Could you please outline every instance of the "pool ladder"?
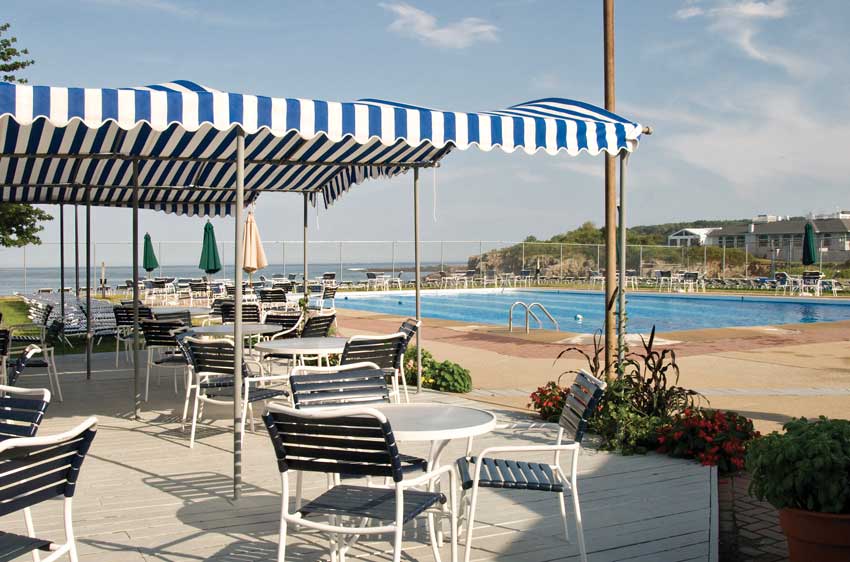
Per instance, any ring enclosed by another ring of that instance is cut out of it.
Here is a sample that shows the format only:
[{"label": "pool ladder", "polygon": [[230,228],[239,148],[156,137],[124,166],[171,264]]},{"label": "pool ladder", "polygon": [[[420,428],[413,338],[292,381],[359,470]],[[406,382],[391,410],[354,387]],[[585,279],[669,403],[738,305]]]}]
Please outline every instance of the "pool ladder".
[{"label": "pool ladder", "polygon": [[532,309],[538,308],[554,325],[556,331],[560,331],[559,325],[557,321],[541,303],[535,302],[528,304],[522,301],[516,301],[511,306],[509,311],[508,322],[509,332],[513,332],[513,314],[514,310],[518,305],[525,309],[525,332],[530,334],[530,318],[534,318],[538,325],[538,329],[542,329],[542,322]]}]

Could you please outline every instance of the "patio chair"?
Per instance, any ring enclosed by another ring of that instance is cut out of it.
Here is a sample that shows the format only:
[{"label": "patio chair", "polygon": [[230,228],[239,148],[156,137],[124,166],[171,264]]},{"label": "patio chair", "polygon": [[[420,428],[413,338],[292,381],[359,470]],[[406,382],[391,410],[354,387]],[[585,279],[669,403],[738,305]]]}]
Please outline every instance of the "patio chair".
[{"label": "patio chair", "polygon": [[[367,362],[374,364],[383,371],[385,376],[391,380],[392,394],[395,402],[401,402],[399,387],[399,357],[403,356],[407,341],[407,336],[404,332],[383,336],[353,336],[349,338],[345,345],[340,361],[340,365],[349,365]],[[406,387],[405,383],[405,396],[407,399]]]},{"label": "patio chair", "polygon": [[188,283],[189,289],[189,305],[192,306],[199,306],[197,305],[209,306],[210,303],[211,293],[209,284],[205,281],[191,281]]},{"label": "patio chair", "polygon": [[276,286],[272,288],[264,288],[259,290],[258,297],[260,305],[264,311],[286,308],[291,308],[287,298],[287,289],[281,286]]},{"label": "patio chair", "polygon": [[48,327],[48,323],[53,310],[53,306],[49,304],[43,304],[33,301],[28,301],[28,317],[31,322],[7,326],[11,334],[10,349],[14,351],[18,351],[34,344],[42,348],[45,344],[45,337]]},{"label": "patio chair", "polygon": [[331,327],[336,321],[336,314],[316,314],[318,315],[311,316],[307,319],[301,332],[300,337],[328,337],[330,332]]},{"label": "patio chair", "polygon": [[35,436],[43,419],[51,398],[50,390],[39,388],[32,389],[0,384],[0,442],[10,439]]},{"label": "patio chair", "polygon": [[[27,363],[30,367],[45,368],[47,373],[48,381],[51,391],[57,395],[59,402],[64,401],[58,376],[58,371],[55,360],[55,347],[61,340],[64,328],[63,323],[54,319],[43,333],[37,336],[24,335],[11,337],[8,353],[13,354],[20,352],[22,356],[27,354]],[[32,358],[36,354],[40,354],[40,358]]]},{"label": "patio chair", "polygon": [[[259,323],[261,320],[261,314],[259,305],[252,303],[242,303],[242,319],[243,323]],[[221,303],[221,309],[222,323],[235,323],[235,303],[231,301],[226,301]]]},{"label": "patio chair", "polygon": [[807,294],[811,293],[815,296],[821,296],[822,290],[822,280],[823,274],[818,271],[804,271],[801,278],[800,289],[799,288],[800,294]]},{"label": "patio chair", "polygon": [[265,318],[264,323],[280,326],[280,330],[272,335],[270,339],[286,339],[298,337],[298,331],[303,319],[303,314],[299,311],[273,311],[268,313]]},{"label": "patio chair", "polygon": [[7,365],[9,354],[10,333],[9,330],[0,329],[0,384],[6,384],[7,372]]},{"label": "patio chair", "polygon": [[[124,344],[125,355],[128,362],[131,360],[130,355],[133,339],[133,320],[134,314],[131,300],[128,305],[117,306],[113,307],[113,313],[115,318],[116,326],[115,338],[116,342],[115,355],[115,366],[118,367],[119,363],[119,350],[121,345]],[[145,306],[139,306],[139,319],[152,319],[153,315],[151,309]]]},{"label": "patio chair", "polygon": [[[0,493],[0,517],[23,510],[27,532],[25,536],[0,531],[0,560],[12,560],[32,551],[34,561],[52,562],[67,554],[72,561],[78,560],[75,540],[72,504],[77,482],[82,464],[96,433],[97,418],[90,417],[74,429],[56,435],[10,439],[0,442],[0,479],[3,483]],[[65,543],[59,543],[36,537],[30,508],[63,495]],[[38,554],[39,550],[49,553],[42,559]]]},{"label": "patio chair", "polygon": [[404,356],[410,344],[418,332],[421,326],[421,321],[411,318],[407,318],[401,325],[398,331],[406,335],[405,341],[396,358],[395,368],[397,369],[399,379],[401,383],[405,398],[405,402],[409,402],[408,390],[406,373],[404,371]]},{"label": "patio chair", "polygon": [[324,286],[321,290],[321,296],[317,298],[311,303],[308,306],[309,309],[324,312],[331,312],[335,311],[335,296],[338,289],[334,286]]},{"label": "patio chair", "polygon": [[[178,394],[178,387],[177,380],[180,374],[186,372],[187,362],[179,347],[176,339],[177,333],[191,327],[178,320],[158,320],[146,319],[139,322],[144,335],[147,354],[145,381],[145,395],[144,400],[148,402],[149,394],[149,383],[151,366],[174,369],[174,393]],[[159,385],[159,376],[157,382]]]},{"label": "patio chair", "polygon": [[[413,490],[414,486],[431,486],[445,474],[449,475],[451,485],[449,491],[452,560],[456,559],[457,549],[455,481],[456,475],[450,464],[437,470],[420,474],[427,467],[424,460],[400,456],[388,419],[379,410],[363,407],[350,407],[303,411],[271,403],[263,417],[274,448],[282,483],[280,533],[277,561],[285,562],[287,531],[290,523],[331,534],[330,545],[332,559],[343,559],[353,541],[345,541],[345,536],[393,534],[393,562],[401,560],[403,526],[422,514],[429,518],[430,540],[434,557],[439,562],[440,558],[432,514],[446,503],[446,496],[439,492]],[[333,477],[334,485],[314,499],[291,511],[289,505],[289,470],[323,473]],[[393,483],[383,487],[340,484],[340,475],[350,475],[391,478]],[[312,516],[329,516],[329,524],[313,520]],[[352,525],[342,525],[344,517],[351,517]]]},{"label": "patio chair", "polygon": [[[187,386],[182,419],[185,426],[191,394],[194,389],[194,396],[190,438],[190,449],[194,444],[198,417],[202,414],[201,407],[206,403],[225,405],[233,405],[235,351],[234,342],[229,339],[198,339],[182,333],[177,339],[178,344],[183,352],[189,365],[190,377]],[[242,372],[243,381],[242,400],[241,433],[244,437],[246,417],[250,416],[251,431],[254,431],[253,410],[252,406],[254,402],[289,396],[287,391],[278,387],[260,386],[261,383],[281,383],[288,380],[288,375],[266,375],[261,363],[243,357]],[[252,374],[248,367],[250,363],[258,369],[258,374]]]},{"label": "patio chair", "polygon": [[360,406],[390,403],[390,394],[387,384],[385,371],[372,361],[329,367],[299,366],[292,368],[289,380],[291,390],[293,407],[301,410],[355,405]]},{"label": "patio chair", "polygon": [[[492,447],[485,448],[479,455],[462,457],[456,463],[459,472],[463,493],[461,504],[468,503],[466,538],[464,562],[470,560],[475,515],[480,487],[499,488],[545,492],[558,494],[561,517],[567,542],[569,539],[569,529],[566,515],[565,494],[571,494],[574,507],[579,549],[582,562],[587,562],[577,485],[578,459],[588,420],[595,411],[606,387],[605,383],[586,373],[579,373],[573,382],[560,418],[558,435],[555,445],[539,445]],[[492,458],[491,454],[526,452],[531,453],[554,452],[554,463],[527,462]],[[566,475],[560,464],[561,452],[571,452],[570,475]],[[471,489],[471,496],[466,495]]]}]

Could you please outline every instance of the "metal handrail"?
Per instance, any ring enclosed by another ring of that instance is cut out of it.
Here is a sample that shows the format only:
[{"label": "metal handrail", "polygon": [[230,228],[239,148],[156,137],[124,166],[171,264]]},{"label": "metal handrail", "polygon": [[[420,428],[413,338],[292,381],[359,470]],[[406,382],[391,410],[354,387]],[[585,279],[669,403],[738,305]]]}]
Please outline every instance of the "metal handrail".
[{"label": "metal handrail", "polygon": [[534,319],[538,325],[538,329],[542,329],[542,322],[532,309],[537,306],[549,319],[555,327],[556,331],[560,331],[559,324],[543,305],[537,302],[530,304],[530,305],[522,301],[516,301],[510,306],[508,321],[509,332],[513,332],[513,315],[514,309],[518,306],[524,307],[525,313],[525,332],[530,334],[530,317]]},{"label": "metal handrail", "polygon": [[533,302],[528,306],[529,312],[533,315],[532,309],[538,307],[554,325],[556,331],[560,331],[559,323],[557,321],[541,303],[537,302]]}]

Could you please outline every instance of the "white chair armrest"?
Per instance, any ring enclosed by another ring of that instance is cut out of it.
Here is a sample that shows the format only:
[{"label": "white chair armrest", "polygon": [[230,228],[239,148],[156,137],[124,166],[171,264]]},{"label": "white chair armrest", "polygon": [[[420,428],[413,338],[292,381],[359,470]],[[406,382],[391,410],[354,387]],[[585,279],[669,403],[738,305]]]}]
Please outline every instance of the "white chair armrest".
[{"label": "white chair armrest", "polygon": [[449,473],[453,481],[455,477],[454,467],[453,464],[447,464],[437,469],[430,471],[415,478],[402,480],[401,484],[405,488],[418,486],[432,481],[440,477],[444,474]]},{"label": "white chair armrest", "polygon": [[489,447],[482,450],[477,456],[482,458],[492,455],[492,453],[519,452],[555,452],[575,450],[580,449],[580,444],[575,442],[572,442],[559,445],[540,445],[518,446],[505,446]]},{"label": "white chair armrest", "polygon": [[284,381],[288,381],[290,377],[287,373],[286,375],[273,375],[251,376],[247,377],[244,379],[246,383],[251,382],[263,382]]}]

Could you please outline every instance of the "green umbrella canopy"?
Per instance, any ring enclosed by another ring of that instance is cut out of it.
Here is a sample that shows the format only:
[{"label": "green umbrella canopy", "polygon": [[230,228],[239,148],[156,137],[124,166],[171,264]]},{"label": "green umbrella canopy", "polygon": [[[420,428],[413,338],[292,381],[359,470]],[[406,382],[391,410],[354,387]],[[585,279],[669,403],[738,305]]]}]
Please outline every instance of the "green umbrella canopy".
[{"label": "green umbrella canopy", "polygon": [[143,260],[143,268],[149,273],[158,268],[159,264],[155,255],[152,242],[150,235],[147,232],[144,237]]},{"label": "green umbrella canopy", "polygon": [[817,261],[817,252],[814,228],[813,224],[810,222],[806,222],[803,241],[802,264],[807,266],[815,264]]},{"label": "green umbrella canopy", "polygon": [[208,274],[214,274],[221,270],[221,263],[216,242],[213,225],[208,221],[205,226],[199,268]]}]

